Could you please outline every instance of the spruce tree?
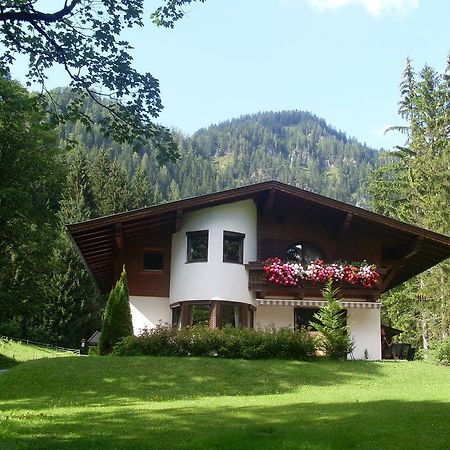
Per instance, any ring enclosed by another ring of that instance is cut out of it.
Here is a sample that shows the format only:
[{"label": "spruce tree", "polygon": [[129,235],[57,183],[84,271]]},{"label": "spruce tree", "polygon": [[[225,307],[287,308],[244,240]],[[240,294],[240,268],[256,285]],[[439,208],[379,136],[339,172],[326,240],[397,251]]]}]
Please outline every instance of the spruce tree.
[{"label": "spruce tree", "polygon": [[170,202],[179,200],[181,196],[180,193],[179,187],[176,181],[174,180],[172,180],[169,187],[168,197],[168,201]]},{"label": "spruce tree", "polygon": [[87,160],[83,149],[78,149],[74,155],[69,155],[66,162],[70,166],[57,215],[59,222],[57,229],[58,234],[49,257],[54,265],[48,284],[45,303],[42,308],[37,327],[39,331],[39,336],[43,341],[63,346],[77,348],[82,338],[89,337],[94,331],[99,329],[101,316],[102,300],[99,292],[67,233],[66,224],[87,220],[92,217],[94,205]]},{"label": "spruce tree", "polygon": [[126,273],[124,268],[121,275],[114,288],[110,292],[104,315],[103,323],[99,345],[99,353],[103,355],[111,353],[114,346],[120,339],[127,336],[131,336],[133,332],[128,290],[127,279]]},{"label": "spruce tree", "polygon": [[[370,185],[370,191],[373,209],[377,212],[444,234],[450,234],[450,164],[450,142],[448,138],[448,131],[450,127],[450,86],[449,82],[450,58],[445,74],[439,74],[429,66],[425,66],[417,75],[408,59],[401,87],[401,100],[399,104],[399,115],[408,122],[406,126],[395,127],[406,134],[406,143],[390,153],[385,165],[374,172]],[[383,297],[384,320],[397,328],[405,330],[404,338],[414,345],[420,344],[426,349],[450,334],[450,262],[444,262]]]},{"label": "spruce tree", "polygon": [[131,204],[134,209],[146,207],[151,205],[153,200],[151,191],[148,171],[145,166],[141,163],[138,167],[131,181]]},{"label": "spruce tree", "polygon": [[339,288],[333,288],[333,282],[330,278],[322,291],[322,295],[327,304],[320,309],[314,316],[316,320],[311,323],[322,335],[322,345],[326,356],[335,359],[345,359],[348,353],[352,353],[353,345],[344,314],[344,310],[340,302],[337,298],[339,294]]}]

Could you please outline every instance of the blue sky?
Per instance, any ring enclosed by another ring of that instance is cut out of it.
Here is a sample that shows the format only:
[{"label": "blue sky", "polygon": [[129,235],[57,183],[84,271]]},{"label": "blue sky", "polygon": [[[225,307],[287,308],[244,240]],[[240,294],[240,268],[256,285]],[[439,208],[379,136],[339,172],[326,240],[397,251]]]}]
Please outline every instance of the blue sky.
[{"label": "blue sky", "polygon": [[[157,28],[150,22],[149,15],[159,2],[146,1],[146,27],[127,31],[126,36],[134,47],[135,66],[140,70],[149,72],[160,80],[162,100],[165,108],[157,121],[189,134],[202,127],[245,114],[261,111],[298,109],[307,110],[323,118],[333,126],[376,148],[388,148],[403,141],[403,136],[382,134],[387,126],[400,123],[397,113],[398,89],[406,57],[411,57],[417,70],[427,63],[442,73],[450,50],[450,0],[207,0],[205,4],[193,4],[186,8],[188,14],[171,30]],[[49,86],[53,87],[67,83],[58,70],[50,79]],[[19,65],[13,75],[20,79],[24,74]]]}]

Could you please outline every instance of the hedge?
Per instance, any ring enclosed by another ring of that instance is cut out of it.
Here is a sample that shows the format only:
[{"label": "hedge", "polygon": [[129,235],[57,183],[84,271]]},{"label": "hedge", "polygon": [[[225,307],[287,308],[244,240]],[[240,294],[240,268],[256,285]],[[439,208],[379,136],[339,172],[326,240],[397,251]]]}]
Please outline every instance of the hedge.
[{"label": "hedge", "polygon": [[113,349],[113,354],[124,356],[150,355],[155,356],[202,356],[228,358],[251,359],[283,358],[307,360],[314,357],[317,349],[317,339],[305,330],[294,330],[287,328],[278,329],[268,328],[251,329],[247,328],[238,329],[228,326],[221,329],[211,329],[206,326],[194,326],[177,330],[173,327],[166,325],[160,325],[150,330],[145,330],[140,336],[129,336],[122,339]]}]

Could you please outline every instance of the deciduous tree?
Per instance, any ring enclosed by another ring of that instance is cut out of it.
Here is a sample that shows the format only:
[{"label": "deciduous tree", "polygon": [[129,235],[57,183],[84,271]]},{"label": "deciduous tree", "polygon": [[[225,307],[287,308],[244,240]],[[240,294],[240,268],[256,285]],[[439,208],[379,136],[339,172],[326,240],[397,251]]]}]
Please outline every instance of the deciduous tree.
[{"label": "deciduous tree", "polygon": [[[30,81],[40,83],[44,91],[48,70],[55,65],[62,66],[70,78],[70,86],[77,95],[64,110],[54,101],[54,119],[61,120],[79,118],[89,127],[93,125],[93,119],[81,111],[84,99],[89,98],[102,106],[107,113],[101,118],[100,125],[104,133],[113,136],[115,140],[138,146],[152,142],[161,163],[178,157],[178,151],[168,129],[154,123],[162,108],[158,81],[149,73],[140,73],[132,66],[131,45],[119,36],[124,29],[143,25],[143,0],[68,0],[57,2],[48,10],[42,10],[38,0],[1,0],[0,5],[0,42],[5,50],[0,59],[0,70],[8,70],[18,53],[29,56],[29,71],[27,77]],[[183,6],[197,0],[166,0],[153,16],[153,20],[160,26],[172,27],[175,21],[184,15]]]},{"label": "deciduous tree", "polygon": [[0,271],[0,329],[15,335],[27,334],[45,298],[47,277],[51,270],[51,261],[48,257],[49,246],[56,234],[56,212],[64,176],[64,170],[60,157],[57,135],[53,127],[48,124],[45,113],[35,96],[30,95],[19,84],[4,78],[0,77]]}]

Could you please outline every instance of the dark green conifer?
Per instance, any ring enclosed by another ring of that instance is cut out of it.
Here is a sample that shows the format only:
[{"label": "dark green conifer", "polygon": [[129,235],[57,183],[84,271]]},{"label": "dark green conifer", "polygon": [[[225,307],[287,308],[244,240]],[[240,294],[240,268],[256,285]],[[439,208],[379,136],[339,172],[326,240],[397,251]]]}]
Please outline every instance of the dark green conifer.
[{"label": "dark green conifer", "polygon": [[353,351],[353,345],[344,313],[344,310],[338,298],[339,292],[339,288],[333,288],[333,283],[330,278],[322,291],[322,296],[327,303],[318,312],[314,314],[315,321],[311,323],[322,335],[322,345],[326,356],[335,359],[345,359],[349,353]]},{"label": "dark green conifer", "polygon": [[131,336],[133,332],[131,314],[130,308],[126,273],[124,268],[120,277],[115,286],[110,292],[104,315],[102,330],[99,345],[99,353],[102,355],[109,354],[117,342],[124,337]]}]

